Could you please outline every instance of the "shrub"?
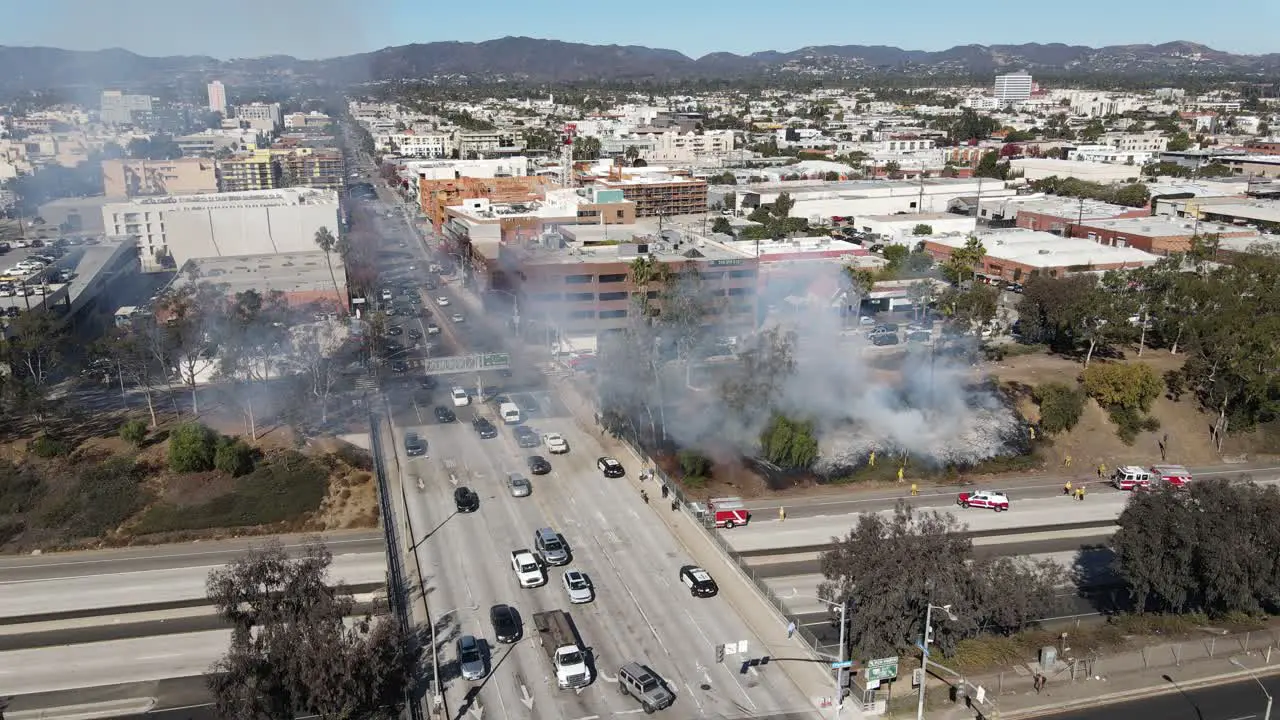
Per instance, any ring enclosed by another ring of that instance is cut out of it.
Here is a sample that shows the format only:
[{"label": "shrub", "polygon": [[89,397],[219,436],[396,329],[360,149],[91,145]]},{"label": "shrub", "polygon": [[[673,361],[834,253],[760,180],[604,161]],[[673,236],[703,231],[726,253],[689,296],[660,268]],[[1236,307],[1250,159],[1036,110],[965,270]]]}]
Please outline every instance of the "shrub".
[{"label": "shrub", "polygon": [[217,469],[234,477],[238,477],[250,473],[254,468],[254,451],[240,439],[225,437],[219,439],[215,453],[214,464]]},{"label": "shrub", "polygon": [[45,458],[50,458],[64,456],[69,454],[71,450],[71,446],[63,440],[47,435],[42,434],[33,439],[29,446],[29,450],[38,457]]},{"label": "shrub", "polygon": [[22,534],[26,529],[26,524],[21,520],[13,518],[0,518],[0,545],[6,543]]},{"label": "shrub", "polygon": [[373,462],[370,453],[362,448],[345,442],[338,445],[337,449],[333,453],[344,463],[353,468],[370,472],[373,468]]},{"label": "shrub", "polygon": [[1078,388],[1073,388],[1061,383],[1051,382],[1036,386],[1031,395],[1040,408],[1040,425],[1043,432],[1054,434],[1070,430],[1077,424],[1083,412],[1086,395]]},{"label": "shrub", "polygon": [[1103,407],[1122,406],[1144,412],[1149,410],[1152,403],[1164,389],[1163,381],[1152,367],[1144,363],[1097,363],[1084,370],[1083,379],[1084,390]]},{"label": "shrub", "polygon": [[183,423],[172,430],[169,437],[168,459],[170,469],[177,472],[197,472],[210,470],[215,467],[215,451],[217,443],[217,435],[209,428],[198,423]]},{"label": "shrub", "polygon": [[0,467],[0,515],[14,515],[23,513],[33,508],[45,493],[46,488],[41,477],[30,466],[19,466],[4,462]]},{"label": "shrub", "polygon": [[710,476],[711,472],[712,462],[707,458],[698,452],[693,450],[682,450],[676,455],[681,469],[686,478],[693,477],[705,478]]},{"label": "shrub", "polygon": [[119,433],[122,439],[136,446],[141,445],[148,433],[148,426],[145,421],[138,419],[133,419],[122,424]]},{"label": "shrub", "polygon": [[1157,431],[1160,427],[1160,421],[1154,417],[1145,415],[1139,410],[1135,408],[1122,406],[1112,406],[1108,408],[1110,420],[1116,425],[1117,436],[1127,445],[1132,445],[1135,441],[1138,434],[1143,431]]}]

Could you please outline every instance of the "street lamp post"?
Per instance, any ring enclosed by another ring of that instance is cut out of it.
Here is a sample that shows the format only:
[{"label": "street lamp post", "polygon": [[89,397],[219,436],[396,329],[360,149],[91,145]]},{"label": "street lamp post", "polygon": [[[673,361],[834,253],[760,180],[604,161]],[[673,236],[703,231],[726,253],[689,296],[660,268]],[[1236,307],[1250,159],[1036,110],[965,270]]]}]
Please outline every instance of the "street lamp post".
[{"label": "street lamp post", "polygon": [[958,618],[950,611],[951,604],[940,606],[929,604],[927,608],[921,647],[922,654],[921,663],[921,676],[919,686],[917,712],[917,720],[923,720],[924,714],[925,690],[927,682],[928,650],[931,641],[932,631],[931,623],[933,610],[937,609],[946,612],[948,619],[954,621]]},{"label": "street lamp post", "polygon": [[1233,665],[1240,668],[1245,671],[1256,681],[1266,698],[1266,703],[1263,720],[1270,720],[1273,702],[1272,696],[1260,679],[1252,669],[1244,665],[1238,658],[1233,657],[1228,660]]},{"label": "street lamp post", "polygon": [[846,640],[846,630],[847,626],[846,615],[848,603],[847,599],[839,603],[832,602],[816,596],[800,595],[793,591],[791,597],[805,597],[817,600],[832,608],[839,606],[840,614],[840,624],[839,643],[837,668],[834,674],[835,694],[832,718],[838,719],[841,713],[843,701],[843,691],[841,685],[841,671],[845,662]]}]

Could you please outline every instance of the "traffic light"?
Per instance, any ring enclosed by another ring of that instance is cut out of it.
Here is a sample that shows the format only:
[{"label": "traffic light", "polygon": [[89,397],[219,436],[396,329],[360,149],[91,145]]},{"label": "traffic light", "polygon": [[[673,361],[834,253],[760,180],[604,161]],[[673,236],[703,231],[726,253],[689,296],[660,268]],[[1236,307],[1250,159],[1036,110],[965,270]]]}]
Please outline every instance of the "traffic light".
[{"label": "traffic light", "polygon": [[924,645],[927,647],[933,643],[933,628],[929,626],[926,626],[925,631],[924,641]]}]

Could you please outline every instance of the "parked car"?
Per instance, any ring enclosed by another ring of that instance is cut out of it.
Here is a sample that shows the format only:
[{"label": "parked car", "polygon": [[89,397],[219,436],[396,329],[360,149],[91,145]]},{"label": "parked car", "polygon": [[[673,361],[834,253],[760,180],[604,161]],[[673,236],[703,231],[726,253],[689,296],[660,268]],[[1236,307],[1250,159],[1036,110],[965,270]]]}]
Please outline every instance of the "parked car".
[{"label": "parked car", "polygon": [[473,428],[477,433],[481,439],[492,439],[497,437],[497,432],[496,428],[491,421],[484,417],[477,417],[472,421]]},{"label": "parked car", "polygon": [[567,441],[560,433],[544,433],[542,441],[550,453],[555,454],[563,454],[569,452],[569,447]]},{"label": "parked car", "polygon": [[466,407],[470,402],[470,397],[468,393],[464,388],[459,387],[455,387],[450,391],[454,407]]}]

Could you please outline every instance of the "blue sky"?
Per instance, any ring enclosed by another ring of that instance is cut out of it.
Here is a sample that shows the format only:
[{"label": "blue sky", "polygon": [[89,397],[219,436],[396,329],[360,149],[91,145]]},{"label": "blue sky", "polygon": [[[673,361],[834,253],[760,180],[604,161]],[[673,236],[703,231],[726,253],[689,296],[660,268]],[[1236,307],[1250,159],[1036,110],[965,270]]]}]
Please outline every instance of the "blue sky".
[{"label": "blue sky", "polygon": [[1,0],[0,45],[45,45],[84,50],[118,46],[147,55],[204,54],[222,58],[285,54],[306,58],[327,57],[410,43],[444,40],[480,41],[513,34],[599,44],[633,44],[674,49],[695,56],[721,50],[743,53],[769,49],[791,50],[808,45],[833,44],[894,45],[909,49],[935,50],[968,43],[1060,42],[1092,46],[1189,40],[1232,52],[1253,53],[1279,52],[1280,0],[1229,0],[1221,5],[1187,0],[1076,0],[1066,3],[991,1],[975,4],[950,0],[801,0],[797,2],[754,0],[642,0],[635,2],[548,3],[543,0],[482,0],[478,2],[389,0]]}]

